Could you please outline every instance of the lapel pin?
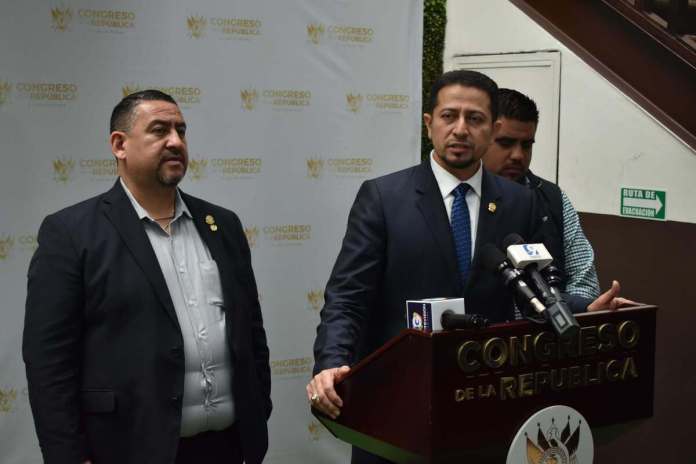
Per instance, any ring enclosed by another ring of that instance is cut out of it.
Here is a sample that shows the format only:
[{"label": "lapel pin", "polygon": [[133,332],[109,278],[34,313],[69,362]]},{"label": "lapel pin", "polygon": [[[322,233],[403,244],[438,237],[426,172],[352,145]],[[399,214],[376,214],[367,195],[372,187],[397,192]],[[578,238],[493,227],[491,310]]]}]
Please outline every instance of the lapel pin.
[{"label": "lapel pin", "polygon": [[209,214],[205,216],[205,221],[209,226],[211,231],[215,232],[218,230],[218,226],[215,224],[215,220],[213,216]]},{"label": "lapel pin", "polygon": [[495,203],[494,202],[490,202],[488,205],[488,211],[492,213],[494,213],[495,212],[497,207]]}]

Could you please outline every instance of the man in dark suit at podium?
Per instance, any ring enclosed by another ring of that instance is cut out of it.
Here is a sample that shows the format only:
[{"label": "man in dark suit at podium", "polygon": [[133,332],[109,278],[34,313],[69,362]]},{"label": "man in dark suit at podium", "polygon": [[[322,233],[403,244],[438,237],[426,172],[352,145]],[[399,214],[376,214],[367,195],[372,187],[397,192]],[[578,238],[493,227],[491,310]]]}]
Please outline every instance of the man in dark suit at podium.
[{"label": "man in dark suit at podium", "polygon": [[42,223],[38,237],[39,246],[29,267],[23,347],[31,406],[45,463],[198,463],[202,462],[261,463],[267,448],[267,420],[271,412],[269,356],[248,245],[240,221],[233,212],[181,192],[176,188],[187,169],[186,125],[176,102],[168,95],[152,89],[127,96],[114,109],[111,119],[111,149],[117,160],[119,177],[110,191],[48,216]]},{"label": "man in dark suit at podium", "polygon": [[[365,182],[361,187],[350,212],[345,237],[325,292],[325,301],[314,347],[315,358],[314,377],[307,387],[307,396],[314,406],[332,417],[339,415],[342,402],[332,386],[349,372],[349,367],[405,328],[405,300],[433,297],[465,297],[466,312],[482,314],[494,323],[514,318],[511,298],[497,276],[481,268],[480,248],[488,242],[500,246],[507,234],[516,233],[531,241],[543,241],[544,234],[534,194],[523,186],[487,172],[482,166],[481,159],[492,141],[497,125],[497,84],[479,72],[459,70],[445,73],[433,84],[428,111],[423,117],[434,149],[429,158],[420,165]],[[354,447],[353,463],[386,462]]]}]

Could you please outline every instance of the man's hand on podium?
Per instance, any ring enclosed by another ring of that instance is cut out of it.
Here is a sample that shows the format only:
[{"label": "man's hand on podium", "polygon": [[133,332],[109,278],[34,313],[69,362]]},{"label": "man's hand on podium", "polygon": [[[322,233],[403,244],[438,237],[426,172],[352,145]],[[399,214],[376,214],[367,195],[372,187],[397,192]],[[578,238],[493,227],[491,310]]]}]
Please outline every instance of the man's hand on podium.
[{"label": "man's hand on podium", "polygon": [[350,370],[349,366],[345,365],[337,368],[326,369],[317,374],[306,387],[307,396],[312,406],[319,410],[333,419],[336,419],[340,414],[340,409],[343,405],[342,399],[338,396],[334,388],[335,383],[340,381],[347,375]]},{"label": "man's hand on podium", "polygon": [[619,282],[613,279],[611,288],[602,294],[587,307],[588,312],[603,310],[615,310],[627,306],[639,305],[639,303],[622,297],[618,297],[621,288]]}]

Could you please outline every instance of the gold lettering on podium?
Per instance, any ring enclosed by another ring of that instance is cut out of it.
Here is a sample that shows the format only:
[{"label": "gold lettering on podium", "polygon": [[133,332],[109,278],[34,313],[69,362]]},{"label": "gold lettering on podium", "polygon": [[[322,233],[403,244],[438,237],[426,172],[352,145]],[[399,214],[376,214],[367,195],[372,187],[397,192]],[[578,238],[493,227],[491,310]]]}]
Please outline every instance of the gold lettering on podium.
[{"label": "gold lettering on podium", "polygon": [[[610,323],[606,323],[599,326],[583,326],[576,337],[561,340],[552,332],[544,331],[534,334],[526,334],[522,336],[512,336],[508,338],[494,337],[482,340],[466,340],[457,349],[457,364],[464,373],[471,374],[486,368],[492,370],[503,368],[516,368],[548,363],[565,359],[579,359],[622,350],[632,350],[638,345],[640,338],[640,327],[635,321],[627,320],[618,325]],[[572,373],[572,382],[577,383],[578,376],[586,377],[582,370]]]},{"label": "gold lettering on podium", "polygon": [[466,340],[459,345],[456,354],[457,365],[466,376],[465,384],[454,390],[455,402],[489,399],[512,400],[540,395],[549,392],[558,392],[618,382],[627,382],[639,378],[639,371],[635,356],[640,340],[640,325],[631,319],[617,323],[607,323],[582,327],[575,337],[562,339],[548,330],[520,335]]},{"label": "gold lettering on podium", "polygon": [[524,373],[512,376],[500,376],[498,387],[491,383],[480,384],[476,387],[468,386],[455,390],[455,402],[461,402],[480,399],[492,399],[498,396],[502,400],[518,399],[540,395],[550,392],[558,392],[599,384],[629,381],[639,377],[637,366],[634,358],[630,356],[623,359],[612,359],[607,362],[601,361],[594,364],[574,365],[572,366]]}]

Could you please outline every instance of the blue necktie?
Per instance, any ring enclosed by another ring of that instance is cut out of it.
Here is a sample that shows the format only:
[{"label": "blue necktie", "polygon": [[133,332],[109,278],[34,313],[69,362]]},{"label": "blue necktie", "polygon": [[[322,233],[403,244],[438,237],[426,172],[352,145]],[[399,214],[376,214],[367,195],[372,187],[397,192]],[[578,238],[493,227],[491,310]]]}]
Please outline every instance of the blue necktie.
[{"label": "blue necktie", "polygon": [[465,197],[470,185],[462,182],[453,192],[454,198],[451,215],[451,224],[456,251],[459,270],[462,283],[464,285],[469,274],[471,259],[471,228],[469,212]]}]

